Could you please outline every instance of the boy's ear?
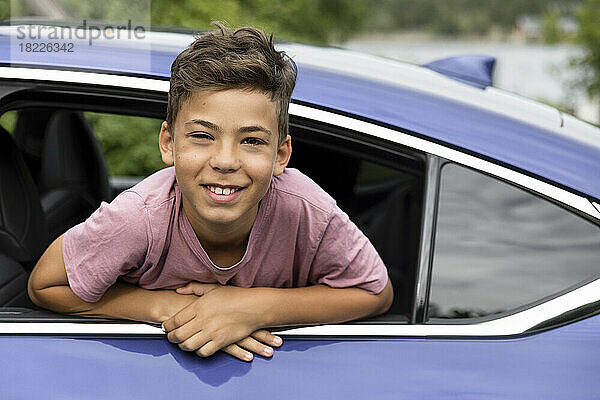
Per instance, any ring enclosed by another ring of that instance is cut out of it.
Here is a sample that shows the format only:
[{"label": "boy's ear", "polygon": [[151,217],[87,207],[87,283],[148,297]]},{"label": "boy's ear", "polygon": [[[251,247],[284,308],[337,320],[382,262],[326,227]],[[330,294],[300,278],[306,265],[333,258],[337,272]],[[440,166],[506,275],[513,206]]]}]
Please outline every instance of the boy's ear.
[{"label": "boy's ear", "polygon": [[291,136],[287,135],[283,142],[279,146],[278,148],[273,172],[273,176],[278,176],[282,174],[290,159],[292,153]]},{"label": "boy's ear", "polygon": [[166,121],[163,121],[159,135],[159,147],[161,154],[162,160],[165,164],[170,165],[174,165],[173,136]]}]

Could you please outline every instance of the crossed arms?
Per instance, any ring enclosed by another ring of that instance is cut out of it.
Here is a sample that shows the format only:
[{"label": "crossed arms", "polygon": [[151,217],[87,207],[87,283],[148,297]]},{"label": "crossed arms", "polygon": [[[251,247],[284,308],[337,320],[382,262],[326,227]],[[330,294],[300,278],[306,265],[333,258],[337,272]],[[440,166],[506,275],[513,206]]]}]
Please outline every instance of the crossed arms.
[{"label": "crossed arms", "polygon": [[169,340],[185,351],[194,351],[203,358],[222,350],[242,360],[251,361],[253,353],[268,357],[273,354],[272,346],[278,347],[281,343],[280,339],[263,328],[308,324],[335,323],[381,314],[389,309],[393,300],[393,291],[389,281],[381,293],[374,295],[358,288],[335,289],[322,285],[288,289],[266,288],[244,288],[194,282],[176,290],[149,290],[121,282],[114,284],[97,303],[84,302],[70,289],[62,255],[62,235],[48,247],[31,274],[28,286],[29,295],[35,304],[61,313],[88,316],[127,319],[162,324]]}]

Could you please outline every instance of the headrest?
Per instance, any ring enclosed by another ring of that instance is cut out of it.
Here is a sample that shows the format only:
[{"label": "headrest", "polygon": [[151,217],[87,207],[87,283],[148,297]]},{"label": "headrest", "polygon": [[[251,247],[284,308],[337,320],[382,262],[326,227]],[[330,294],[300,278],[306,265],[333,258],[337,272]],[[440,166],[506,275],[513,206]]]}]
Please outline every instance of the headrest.
[{"label": "headrest", "polygon": [[42,165],[39,182],[40,193],[45,193],[51,190],[71,187],[88,188],[94,192],[92,194],[98,202],[109,199],[110,193],[107,170],[101,150],[89,123],[80,112],[56,111],[51,118],[47,127],[44,147],[42,157]]},{"label": "headrest", "polygon": [[43,141],[47,124],[54,110],[50,109],[25,109],[19,111],[13,135],[15,141],[24,154],[26,154],[35,160],[39,160],[41,156],[43,145]]},{"label": "headrest", "polygon": [[28,262],[37,260],[42,251],[47,245],[47,232],[44,218],[40,204],[38,192],[22,157],[13,139],[7,131],[0,127],[0,252],[21,262]]}]

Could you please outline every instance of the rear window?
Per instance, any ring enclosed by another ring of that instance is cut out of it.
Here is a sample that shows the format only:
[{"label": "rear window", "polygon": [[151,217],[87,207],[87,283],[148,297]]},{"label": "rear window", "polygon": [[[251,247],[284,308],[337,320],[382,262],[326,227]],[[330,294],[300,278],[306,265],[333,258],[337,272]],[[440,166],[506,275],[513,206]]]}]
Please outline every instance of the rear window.
[{"label": "rear window", "polygon": [[508,311],[540,300],[598,276],[600,269],[600,228],[589,221],[551,202],[499,180],[455,164],[446,164],[442,169],[429,309],[429,317],[448,318],[472,318]]}]

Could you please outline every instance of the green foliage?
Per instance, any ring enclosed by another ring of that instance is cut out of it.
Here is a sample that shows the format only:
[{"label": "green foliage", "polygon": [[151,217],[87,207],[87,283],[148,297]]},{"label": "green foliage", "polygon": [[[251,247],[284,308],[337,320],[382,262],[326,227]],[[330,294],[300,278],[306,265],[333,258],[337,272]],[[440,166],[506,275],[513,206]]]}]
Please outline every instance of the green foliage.
[{"label": "green foliage", "polygon": [[560,22],[560,16],[557,12],[553,11],[545,14],[542,18],[541,25],[542,33],[542,37],[545,44],[554,44],[558,43],[561,39],[561,33],[559,24]]},{"label": "green foliage", "polygon": [[[263,29],[279,38],[291,40],[297,40],[315,44],[325,44],[334,41],[341,41],[362,29],[365,18],[369,13],[370,1],[366,0],[174,0],[102,0],[53,0],[53,8],[57,9],[69,19],[77,21],[85,19],[118,23],[130,19],[134,22],[173,27],[185,27],[194,30],[210,29],[212,21],[221,21],[232,27],[252,25]],[[13,9],[9,10],[10,0],[0,0],[0,18],[44,16],[43,4],[32,0],[24,0],[12,1]]]},{"label": "green foliage", "polygon": [[577,37],[577,41],[582,47],[584,51],[584,55],[572,61],[579,67],[582,73],[579,85],[585,88],[591,97],[600,97],[600,4],[600,0],[586,0],[578,13],[579,29]]},{"label": "green foliage", "polygon": [[[148,0],[130,0],[126,1],[118,0],[103,0],[102,2],[94,0],[54,0],[52,9],[65,15],[67,19],[75,21],[88,20],[109,21],[113,23],[130,20],[150,23],[150,9]],[[11,4],[12,8],[10,11],[11,17],[47,17],[50,7],[42,2],[31,0],[13,0]],[[7,0],[0,0],[2,2]]]},{"label": "green foliage", "polygon": [[5,113],[0,116],[0,126],[12,134],[14,130],[16,124],[17,116],[17,112],[15,111],[10,111]]},{"label": "green foliage", "polygon": [[92,125],[97,138],[104,151],[110,175],[129,176],[146,176],[165,166],[162,162],[158,146],[158,134],[162,121],[157,119],[87,112],[85,115]]},{"label": "green foliage", "polygon": [[210,29],[212,21],[221,21],[232,27],[251,25],[263,29],[268,33],[274,33],[276,37],[291,40],[297,40],[315,44],[322,44],[345,39],[362,28],[364,19],[370,6],[368,0],[222,0],[218,2],[203,0],[190,0],[160,1],[152,0],[152,25],[182,26],[197,30]]},{"label": "green foliage", "polygon": [[0,20],[5,20],[9,18],[10,16],[10,0],[0,0]]},{"label": "green foliage", "polygon": [[378,31],[411,30],[422,30],[431,31],[446,35],[453,34],[484,34],[494,30],[511,32],[518,17],[524,15],[542,15],[552,10],[562,14],[570,14],[584,0],[443,0],[371,0],[372,10],[366,24],[371,30]]}]

